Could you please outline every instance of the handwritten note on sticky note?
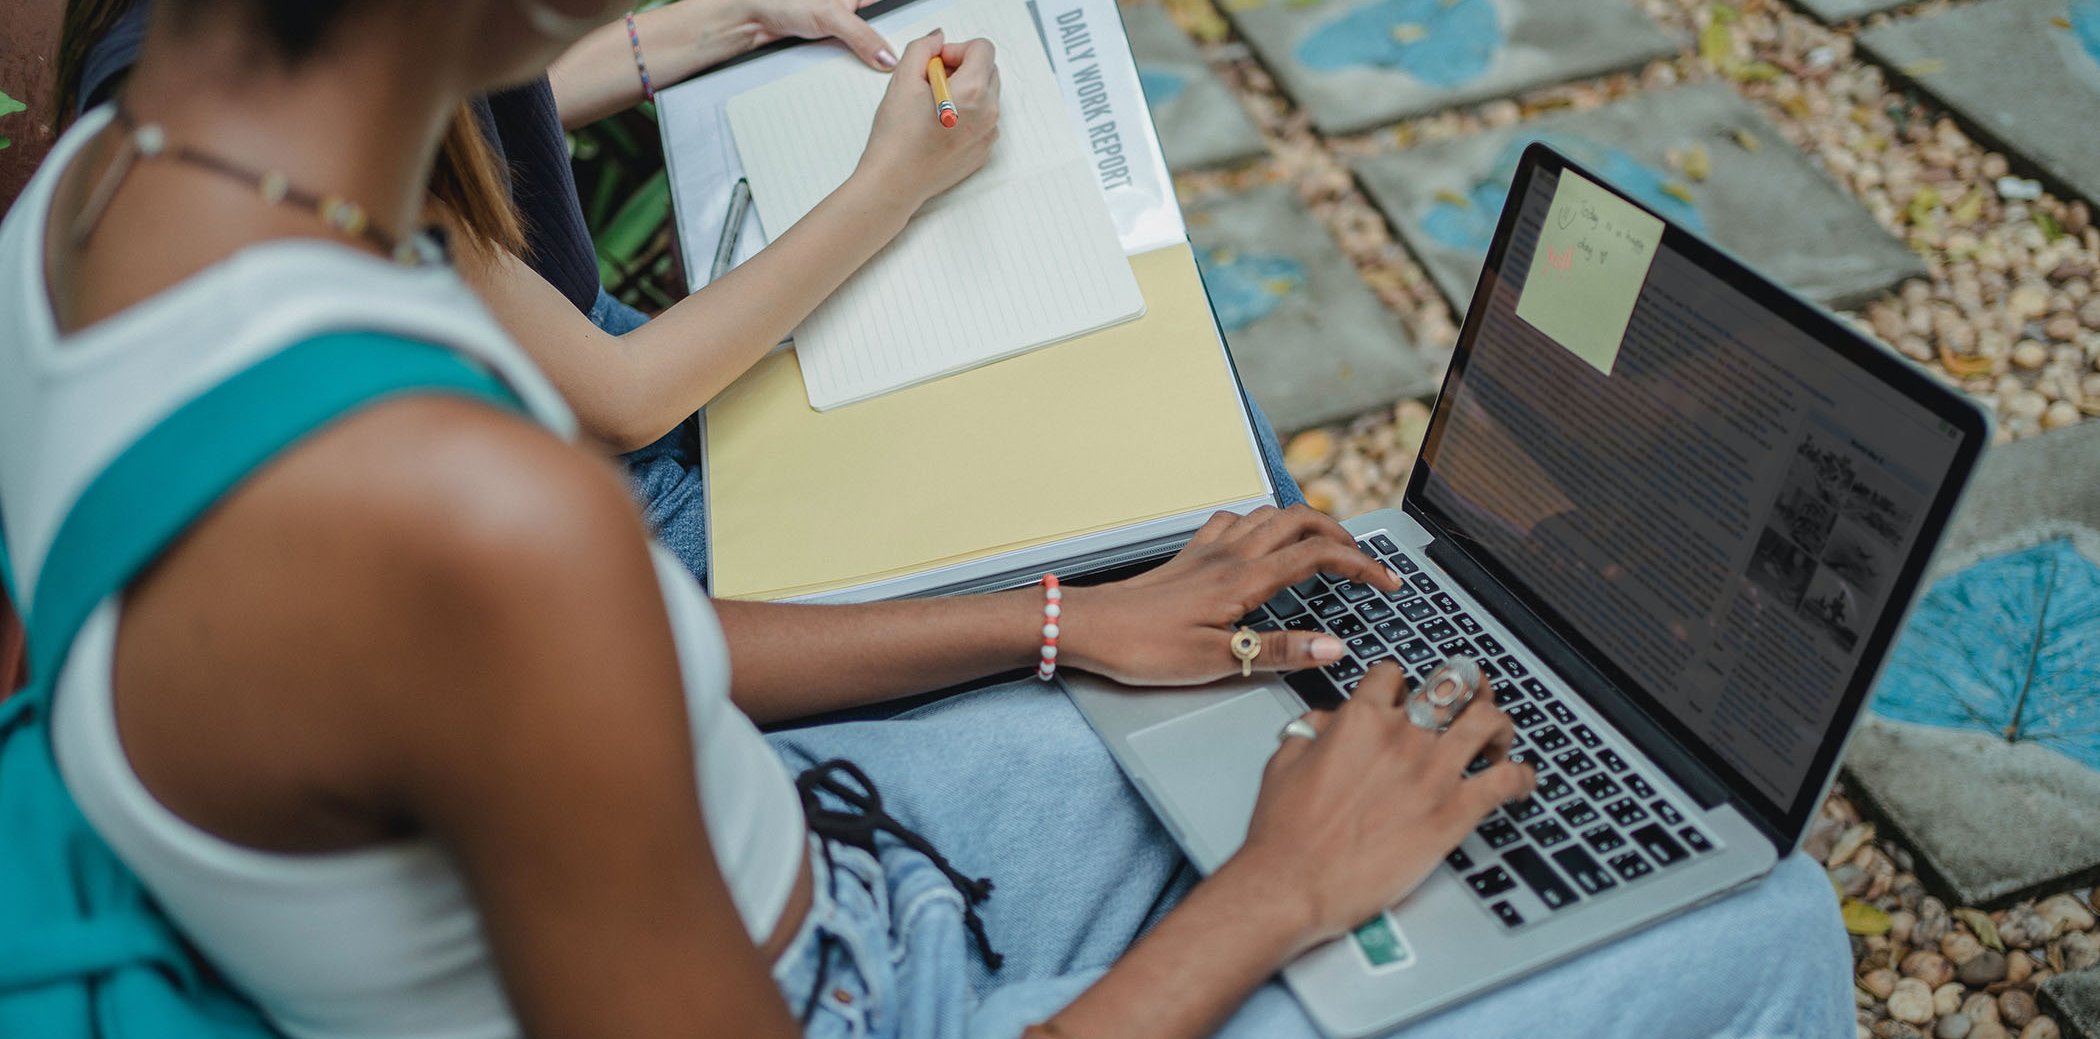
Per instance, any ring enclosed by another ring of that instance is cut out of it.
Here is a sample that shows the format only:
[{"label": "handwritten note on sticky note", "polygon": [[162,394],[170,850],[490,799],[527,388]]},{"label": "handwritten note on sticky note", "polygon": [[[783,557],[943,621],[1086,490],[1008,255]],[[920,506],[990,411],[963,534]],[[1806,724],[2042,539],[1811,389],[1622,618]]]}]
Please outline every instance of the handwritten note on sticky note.
[{"label": "handwritten note on sticky note", "polygon": [[1619,351],[1633,311],[1664,230],[1664,223],[1570,170],[1562,170],[1515,313],[1608,376]]}]

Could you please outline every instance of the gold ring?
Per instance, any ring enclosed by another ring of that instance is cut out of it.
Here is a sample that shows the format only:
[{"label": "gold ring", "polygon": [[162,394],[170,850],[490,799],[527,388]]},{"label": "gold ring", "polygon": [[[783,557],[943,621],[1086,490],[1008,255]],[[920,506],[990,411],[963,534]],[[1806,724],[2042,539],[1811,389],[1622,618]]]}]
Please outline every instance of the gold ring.
[{"label": "gold ring", "polygon": [[1251,628],[1241,627],[1235,631],[1231,638],[1230,647],[1232,654],[1239,660],[1243,677],[1251,676],[1253,663],[1261,653],[1262,645],[1260,634]]}]

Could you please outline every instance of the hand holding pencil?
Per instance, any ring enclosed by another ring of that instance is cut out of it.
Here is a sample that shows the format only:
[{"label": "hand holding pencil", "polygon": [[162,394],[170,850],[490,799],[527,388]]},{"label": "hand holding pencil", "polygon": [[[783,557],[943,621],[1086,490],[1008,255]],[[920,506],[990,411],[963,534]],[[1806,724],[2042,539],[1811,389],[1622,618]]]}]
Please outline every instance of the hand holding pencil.
[{"label": "hand holding pencil", "polygon": [[972,174],[988,161],[998,130],[1000,86],[994,45],[984,38],[949,44],[939,30],[906,45],[875,118],[870,138],[861,162],[862,172],[875,176],[885,192],[909,202],[913,209]]}]

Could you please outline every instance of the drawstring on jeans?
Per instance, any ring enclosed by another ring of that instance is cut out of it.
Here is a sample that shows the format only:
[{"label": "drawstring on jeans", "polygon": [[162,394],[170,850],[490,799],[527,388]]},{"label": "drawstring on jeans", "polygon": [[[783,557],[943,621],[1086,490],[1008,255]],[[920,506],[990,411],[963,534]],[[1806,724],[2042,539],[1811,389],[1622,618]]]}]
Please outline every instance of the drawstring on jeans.
[{"label": "drawstring on jeans", "polygon": [[[989,897],[994,887],[990,878],[972,878],[960,872],[922,836],[902,824],[886,811],[874,783],[857,765],[842,759],[830,759],[798,775],[796,785],[810,829],[823,840],[829,890],[836,899],[836,871],[831,860],[830,842],[838,841],[876,855],[876,834],[885,832],[929,859],[963,897],[965,924],[989,970],[1000,970],[1004,958],[991,947],[984,923],[975,908]],[[828,977],[832,951],[839,941],[827,931],[818,933],[818,972],[800,1017],[806,1024]],[[847,810],[828,808],[820,799],[825,792],[847,805]],[[843,772],[856,786],[849,786],[836,776]]]}]

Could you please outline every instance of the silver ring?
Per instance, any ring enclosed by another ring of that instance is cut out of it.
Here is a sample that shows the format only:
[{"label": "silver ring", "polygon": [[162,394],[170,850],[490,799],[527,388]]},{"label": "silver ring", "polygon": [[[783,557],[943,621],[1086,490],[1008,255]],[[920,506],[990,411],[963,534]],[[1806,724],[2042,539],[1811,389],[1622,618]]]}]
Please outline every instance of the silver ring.
[{"label": "silver ring", "polygon": [[1318,732],[1313,725],[1302,717],[1298,717],[1291,720],[1283,726],[1278,735],[1279,743],[1291,738],[1301,738],[1309,740],[1317,739]]}]

